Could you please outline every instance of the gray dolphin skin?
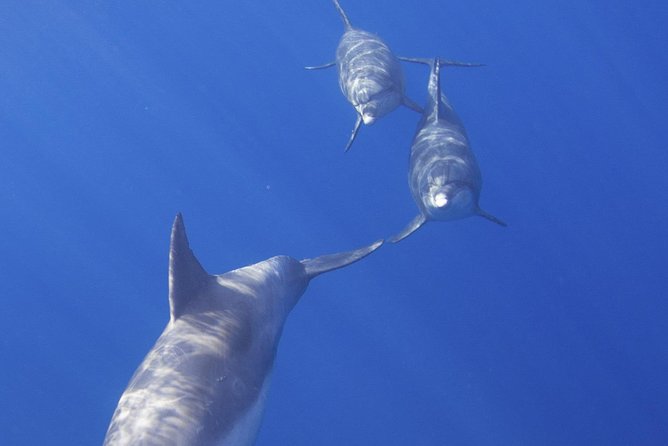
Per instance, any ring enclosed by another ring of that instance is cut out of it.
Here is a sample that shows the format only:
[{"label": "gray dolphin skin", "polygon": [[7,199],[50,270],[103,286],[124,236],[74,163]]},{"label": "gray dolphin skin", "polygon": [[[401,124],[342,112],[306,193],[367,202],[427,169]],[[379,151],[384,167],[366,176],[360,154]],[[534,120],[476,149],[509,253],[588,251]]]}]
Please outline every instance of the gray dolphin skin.
[{"label": "gray dolphin skin", "polygon": [[285,320],[313,277],[358,261],[378,248],[382,240],[357,250],[299,261],[287,256],[279,256],[219,275],[209,275],[202,267],[190,248],[180,213],[174,221],[171,237],[169,269],[169,293],[170,319],[162,334],[132,377],[118,404],[105,437],[104,445],[163,446],[206,446],[215,445],[238,446],[252,445],[258,433],[275,355]]},{"label": "gray dolphin skin", "polygon": [[411,148],[408,177],[409,187],[420,213],[401,232],[389,239],[395,243],[405,238],[421,227],[427,220],[437,220],[446,221],[464,218],[474,215],[482,216],[502,226],[507,226],[504,222],[481,209],[478,204],[482,181],[477,161],[470,147],[468,138],[463,125],[440,88],[440,68],[443,63],[439,58],[433,60],[425,59],[405,59],[414,62],[424,63],[431,66],[428,88],[429,95],[428,104],[418,125]]},{"label": "gray dolphin skin", "polygon": [[305,68],[310,69],[319,69],[337,66],[340,90],[357,112],[357,119],[345,149],[349,150],[355,139],[362,123],[368,126],[403,104],[421,114],[423,109],[405,95],[403,71],[399,60],[384,41],[373,33],[354,28],[337,0],[332,0],[343,21],[344,31],[337,48],[335,61],[324,65]]}]

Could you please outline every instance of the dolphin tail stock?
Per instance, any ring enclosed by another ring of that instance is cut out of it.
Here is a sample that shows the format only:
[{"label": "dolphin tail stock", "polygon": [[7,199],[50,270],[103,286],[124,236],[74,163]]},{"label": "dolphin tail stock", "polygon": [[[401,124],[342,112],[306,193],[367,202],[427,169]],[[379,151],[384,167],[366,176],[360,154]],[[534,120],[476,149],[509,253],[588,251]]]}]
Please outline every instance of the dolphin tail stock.
[{"label": "dolphin tail stock", "polygon": [[169,262],[169,290],[170,320],[175,320],[182,314],[183,310],[190,300],[197,295],[197,291],[207,282],[210,276],[201,265],[190,248],[183,220],[181,213],[177,213],[172,228],[170,243]]},{"label": "dolphin tail stock", "polygon": [[478,215],[492,222],[504,227],[505,227],[509,226],[503,221],[489,213],[485,211],[478,207],[477,214]]},{"label": "dolphin tail stock", "polygon": [[314,66],[309,66],[303,67],[307,70],[317,70],[329,68],[337,64],[336,63],[334,60],[334,62],[330,62],[325,64]]},{"label": "dolphin tail stock", "polygon": [[361,126],[363,120],[362,116],[358,114],[356,122],[355,122],[353,130],[352,129],[351,135],[345,147],[344,152],[348,152],[350,149],[358,133]]},{"label": "dolphin tail stock", "polygon": [[345,30],[348,30],[352,29],[352,26],[347,16],[347,15],[341,6],[338,0],[333,0],[333,2],[337,10],[341,17],[342,21],[343,21]]},{"label": "dolphin tail stock", "polygon": [[410,235],[422,226],[426,221],[426,217],[422,214],[418,214],[400,233],[396,234],[388,240],[392,243],[396,243],[404,239]]},{"label": "dolphin tail stock", "polygon": [[465,62],[452,60],[439,57],[434,59],[426,58],[399,57],[398,57],[399,60],[406,62],[423,64],[432,67],[436,59],[441,66],[466,67],[483,67],[487,64]]},{"label": "dolphin tail stock", "polygon": [[305,272],[309,280],[320,274],[347,266],[362,259],[376,250],[385,242],[383,240],[379,240],[371,244],[351,251],[325,255],[310,259],[305,259],[300,262],[304,265]]}]

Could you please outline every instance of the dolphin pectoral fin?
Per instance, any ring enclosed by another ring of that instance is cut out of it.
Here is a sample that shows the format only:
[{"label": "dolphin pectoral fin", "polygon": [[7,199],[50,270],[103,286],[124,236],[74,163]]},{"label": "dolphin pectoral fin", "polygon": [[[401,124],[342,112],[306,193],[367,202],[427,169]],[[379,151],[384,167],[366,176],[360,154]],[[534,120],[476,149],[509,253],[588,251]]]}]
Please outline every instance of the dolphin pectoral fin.
[{"label": "dolphin pectoral fin", "polygon": [[210,276],[208,274],[201,265],[190,248],[182,216],[179,212],[176,217],[172,228],[169,257],[169,293],[170,315],[171,320],[174,320],[180,316],[190,300],[196,297],[201,287],[205,285]]},{"label": "dolphin pectoral fin", "polygon": [[403,102],[402,102],[405,106],[418,113],[422,114],[424,111],[424,109],[414,101],[409,98],[410,97],[404,96],[403,98]]},{"label": "dolphin pectoral fin", "polygon": [[328,68],[333,66],[337,63],[335,62],[330,62],[325,64],[316,66],[308,66],[304,68],[307,70],[316,70]]},{"label": "dolphin pectoral fin", "polygon": [[388,240],[392,243],[396,243],[404,239],[410,235],[422,226],[426,221],[426,219],[423,214],[419,214],[399,233],[393,236]]},{"label": "dolphin pectoral fin", "polygon": [[344,150],[346,152],[350,149],[358,133],[361,126],[363,120],[361,115],[358,114],[353,130]]},{"label": "dolphin pectoral fin", "polygon": [[507,224],[503,221],[496,217],[479,208],[477,211],[477,214],[482,217],[499,225],[507,228]]},{"label": "dolphin pectoral fin", "polygon": [[310,279],[322,273],[330,271],[347,266],[365,257],[373,252],[383,244],[384,240],[379,240],[369,245],[352,251],[332,254],[320,256],[313,259],[305,259],[300,262],[304,265],[306,275]]}]

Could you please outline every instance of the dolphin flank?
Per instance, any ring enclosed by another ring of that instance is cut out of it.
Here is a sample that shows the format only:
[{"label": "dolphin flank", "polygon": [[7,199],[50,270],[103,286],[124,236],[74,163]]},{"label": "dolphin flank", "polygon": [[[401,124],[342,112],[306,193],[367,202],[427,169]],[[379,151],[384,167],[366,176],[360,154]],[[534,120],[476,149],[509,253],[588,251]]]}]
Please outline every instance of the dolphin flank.
[{"label": "dolphin flank", "polygon": [[132,377],[120,400],[111,420],[104,442],[106,446],[131,445],[154,446],[244,446],[253,444],[259,430],[277,347],[286,318],[305,290],[310,280],[317,275],[346,266],[361,259],[377,249],[382,240],[356,250],[299,261],[287,256],[279,256],[219,275],[209,275],[200,264],[190,248],[180,213],[173,223],[169,261],[169,295],[170,317],[167,326]]}]

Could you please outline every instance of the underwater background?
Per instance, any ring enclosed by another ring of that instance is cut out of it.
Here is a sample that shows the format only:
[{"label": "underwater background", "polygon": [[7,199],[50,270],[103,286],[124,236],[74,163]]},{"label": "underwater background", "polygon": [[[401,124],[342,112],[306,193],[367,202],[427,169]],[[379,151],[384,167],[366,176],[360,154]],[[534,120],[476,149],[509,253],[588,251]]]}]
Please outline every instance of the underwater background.
[{"label": "underwater background", "polygon": [[[399,56],[447,58],[487,64],[482,68],[443,68],[442,87],[465,125],[484,178],[480,206],[509,223],[505,229],[480,218],[430,223],[398,245],[387,245],[360,263],[315,279],[288,320],[280,345],[258,445],[668,445],[668,236],[668,125],[668,4],[659,0],[621,1],[342,1],[353,25],[379,34]],[[299,259],[354,248],[397,233],[418,212],[407,187],[408,153],[419,115],[403,107],[361,131],[351,151],[342,153],[356,115],[339,91],[335,69],[309,72],[302,67],[331,61],[343,27],[331,1],[3,0],[0,7],[0,445],[100,445],[120,394],[168,320],[167,265],[170,227],[176,212],[183,212],[193,250],[209,273],[220,273],[283,253]],[[427,67],[405,65],[408,96],[421,103],[426,100]]]}]

